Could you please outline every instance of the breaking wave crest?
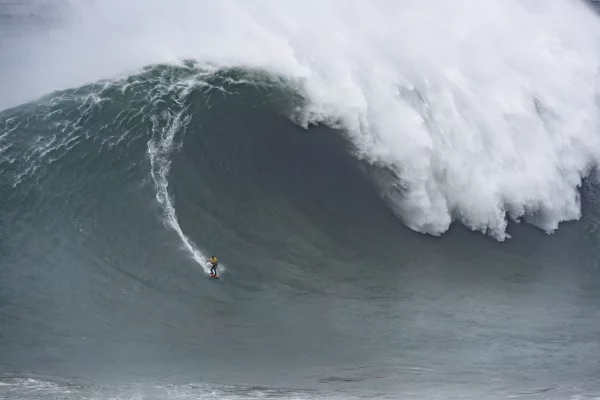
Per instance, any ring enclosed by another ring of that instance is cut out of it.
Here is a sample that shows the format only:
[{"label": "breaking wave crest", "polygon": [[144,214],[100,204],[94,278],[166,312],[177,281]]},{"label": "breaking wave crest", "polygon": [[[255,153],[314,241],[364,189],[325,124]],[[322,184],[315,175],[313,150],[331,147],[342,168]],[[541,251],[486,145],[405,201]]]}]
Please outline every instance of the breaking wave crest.
[{"label": "breaking wave crest", "polygon": [[[600,155],[596,93],[598,79],[600,22],[586,5],[562,0],[543,5],[523,0],[477,2],[466,1],[451,5],[418,1],[372,3],[364,2],[291,2],[281,9],[264,0],[253,4],[235,1],[213,4],[184,1],[177,7],[162,7],[162,2],[72,4],[65,12],[67,24],[44,41],[45,81],[29,82],[24,93],[105,76],[143,65],[189,57],[222,68],[237,67],[257,69],[285,78],[306,101],[289,116],[299,125],[324,124],[345,132],[359,158],[388,172],[374,177],[386,202],[408,227],[419,232],[440,236],[455,221],[504,241],[508,219],[523,220],[551,233],[561,222],[580,218],[579,185],[597,166]],[[194,257],[202,258],[176,226],[172,202],[166,192],[172,132],[166,129],[161,140],[150,143],[152,170],[168,219]],[[59,62],[75,49],[87,55],[83,64],[73,60],[74,72]],[[171,124],[186,124],[185,107],[171,117]],[[107,23],[115,28],[101,37],[95,34]],[[127,28],[131,19],[138,21],[135,32]],[[29,72],[24,66],[8,77]],[[177,24],[178,29],[161,29]],[[33,38],[30,45],[41,44]]]}]

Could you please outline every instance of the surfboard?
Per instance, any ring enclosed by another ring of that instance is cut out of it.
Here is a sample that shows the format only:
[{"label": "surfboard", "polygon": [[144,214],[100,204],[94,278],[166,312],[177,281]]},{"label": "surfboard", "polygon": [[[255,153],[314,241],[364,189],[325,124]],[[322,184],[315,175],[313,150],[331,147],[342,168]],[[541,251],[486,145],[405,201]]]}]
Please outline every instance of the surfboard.
[{"label": "surfboard", "polygon": [[215,279],[219,279],[219,276],[217,275],[209,274],[209,277]]}]

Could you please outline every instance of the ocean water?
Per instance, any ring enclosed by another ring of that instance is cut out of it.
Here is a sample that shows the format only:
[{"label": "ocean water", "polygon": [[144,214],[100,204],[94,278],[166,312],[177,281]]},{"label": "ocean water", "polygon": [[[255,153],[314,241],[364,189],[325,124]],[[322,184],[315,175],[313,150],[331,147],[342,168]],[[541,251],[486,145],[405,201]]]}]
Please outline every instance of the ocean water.
[{"label": "ocean water", "polygon": [[[596,181],[600,143],[597,95],[600,24],[592,3],[558,0],[545,4],[527,0],[429,1],[185,1],[61,1],[0,1],[0,397],[20,399],[124,399],[269,398],[304,399],[388,398],[399,399],[591,399],[600,397],[600,245],[600,192]],[[212,254],[219,256],[220,280],[209,279],[205,260]]]}]

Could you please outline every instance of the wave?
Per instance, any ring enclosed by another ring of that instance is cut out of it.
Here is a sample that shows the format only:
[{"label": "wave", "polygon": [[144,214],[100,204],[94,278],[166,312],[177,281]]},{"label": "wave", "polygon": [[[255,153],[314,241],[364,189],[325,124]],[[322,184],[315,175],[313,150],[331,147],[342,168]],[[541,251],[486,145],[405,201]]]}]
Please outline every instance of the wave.
[{"label": "wave", "polygon": [[[0,112],[0,318],[2,351],[0,387],[35,398],[41,393],[103,397],[151,395],[195,397],[214,393],[244,398],[268,395],[321,397],[329,391],[364,397],[405,394],[484,397],[502,393],[597,393],[596,364],[586,343],[595,343],[598,277],[598,185],[580,182],[597,167],[595,76],[596,18],[584,7],[559,1],[544,5],[512,1],[444,5],[412,2],[291,3],[285,10],[266,2],[181,3],[158,10],[158,2],[73,3],[63,25],[42,41],[34,35],[23,41],[32,57],[18,70],[3,75],[2,105],[41,92],[45,95]],[[224,280],[203,279],[198,267],[209,253],[226,260]],[[566,225],[549,238],[527,224],[517,227],[509,221],[522,219],[551,232],[559,221],[578,218],[583,204],[584,223]],[[511,233],[515,239],[502,244],[458,226],[447,232],[454,221],[503,241]],[[397,217],[414,231],[444,236],[437,240],[406,229]],[[255,384],[279,386],[290,390],[265,390]],[[464,388],[464,381],[484,382]],[[506,385],[489,387],[490,379]],[[76,9],[81,19],[68,19]]]},{"label": "wave", "polygon": [[[455,221],[504,241],[508,219],[523,220],[552,233],[561,222],[580,218],[579,188],[582,179],[595,171],[600,153],[600,142],[594,132],[598,122],[596,95],[600,25],[594,13],[583,4],[562,0],[543,5],[517,0],[445,5],[412,1],[379,3],[293,2],[280,9],[265,1],[250,4],[234,1],[217,4],[187,1],[175,7],[162,7],[162,2],[134,2],[70,3],[63,10],[65,25],[40,43],[35,37],[29,43],[39,51],[36,61],[6,75],[13,82],[16,74],[27,74],[22,92],[112,75],[146,64],[189,57],[223,67],[239,66],[261,69],[293,81],[308,104],[295,111],[294,120],[303,126],[320,123],[344,130],[352,141],[359,159],[390,171],[380,182],[383,197],[407,226],[418,232],[440,235]],[[32,69],[38,70],[43,59],[42,83],[32,80]]]},{"label": "wave", "polygon": [[[244,100],[243,92],[251,93],[255,88],[259,92],[252,106],[271,103],[269,96],[262,97],[262,93],[275,85],[274,95],[290,100],[297,99],[288,89],[284,80],[255,71],[220,69],[187,60],[178,66],[168,65],[149,66],[137,74],[131,74],[119,79],[103,81],[73,89],[55,92],[29,104],[0,112],[0,164],[4,171],[2,184],[12,196],[7,196],[6,204],[16,208],[34,193],[43,197],[71,198],[75,194],[90,198],[104,186],[112,188],[107,193],[119,192],[119,185],[135,176],[143,183],[150,178],[155,190],[155,198],[162,208],[165,224],[178,235],[183,249],[208,273],[205,255],[181,228],[178,214],[188,215],[185,210],[176,212],[174,194],[169,188],[170,180],[171,164],[175,154],[203,151],[199,148],[182,149],[185,136],[202,134],[202,124],[192,123],[193,118],[208,118],[219,97],[234,97],[233,105]],[[179,176],[187,175],[200,180],[204,172],[201,167],[179,172]],[[86,220],[86,215],[95,213],[92,207],[85,207],[68,219]],[[68,204],[57,206],[53,212],[60,215],[73,213]],[[75,177],[63,177],[63,170],[72,168],[78,172]],[[197,108],[199,104],[206,106],[205,113],[199,114]],[[220,263],[220,271],[226,271],[226,264]],[[131,226],[137,226],[140,222],[131,220]],[[90,191],[85,188],[91,184],[96,187]],[[116,201],[110,196],[107,203]],[[120,161],[126,165],[115,167]],[[67,179],[57,187],[55,183]],[[149,165],[145,168],[146,158]]]}]

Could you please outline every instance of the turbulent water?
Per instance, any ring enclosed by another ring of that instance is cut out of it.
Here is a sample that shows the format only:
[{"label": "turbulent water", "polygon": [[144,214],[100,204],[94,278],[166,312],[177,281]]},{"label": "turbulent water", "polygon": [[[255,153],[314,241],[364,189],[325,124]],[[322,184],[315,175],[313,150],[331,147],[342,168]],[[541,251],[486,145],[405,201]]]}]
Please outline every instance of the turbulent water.
[{"label": "turbulent water", "polygon": [[[504,0],[438,2],[430,1],[268,1],[178,2],[109,0],[101,2],[0,1],[0,382],[0,396],[19,399],[248,398],[580,399],[600,397],[600,228],[600,191],[596,183],[600,148],[597,74],[600,63],[600,19],[586,3],[562,0],[547,2]],[[212,254],[219,256],[220,280],[209,280],[205,260]]]}]

